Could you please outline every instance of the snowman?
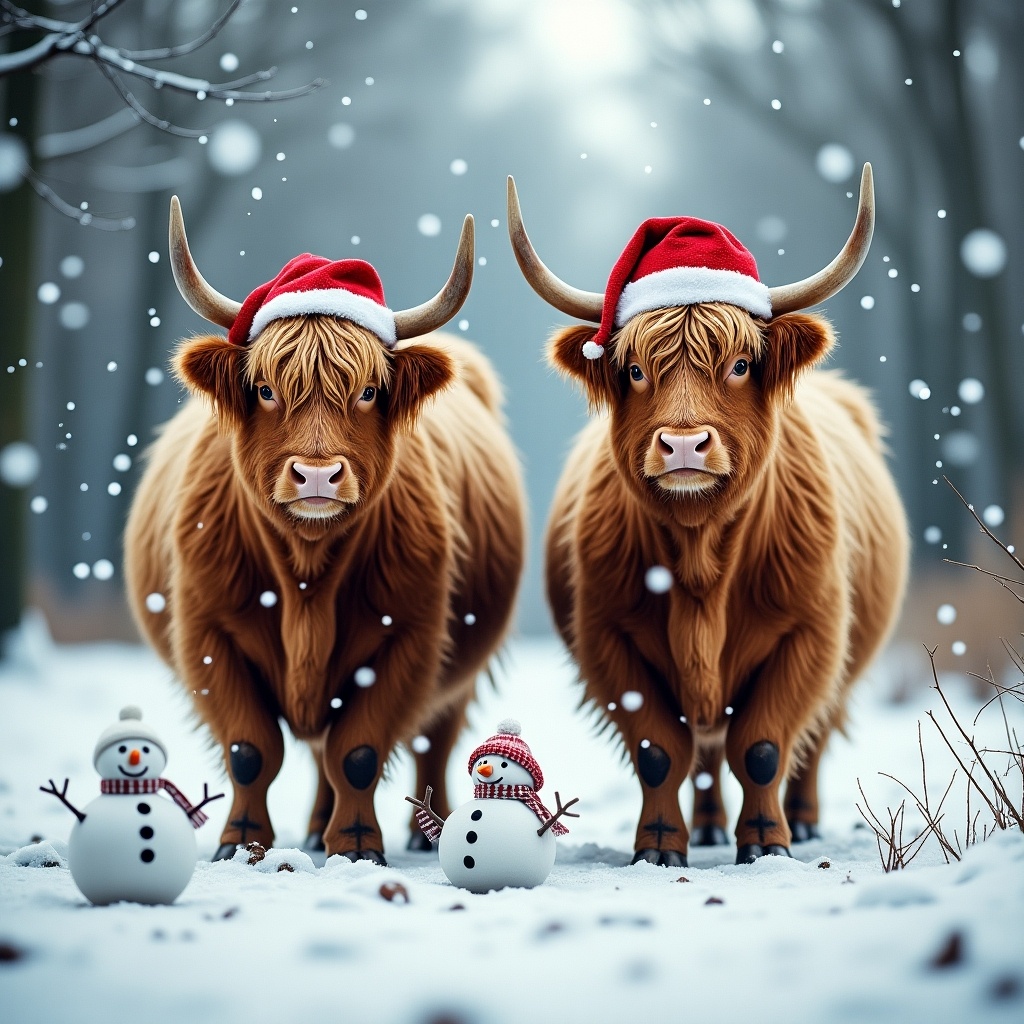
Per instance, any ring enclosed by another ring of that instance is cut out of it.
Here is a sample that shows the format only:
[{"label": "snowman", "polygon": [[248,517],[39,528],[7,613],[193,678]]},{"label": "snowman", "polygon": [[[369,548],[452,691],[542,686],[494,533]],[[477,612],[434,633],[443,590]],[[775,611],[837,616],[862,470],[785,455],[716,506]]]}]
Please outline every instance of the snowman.
[{"label": "snowman", "polygon": [[[194,833],[207,819],[201,808],[224,794],[210,796],[204,783],[204,799],[194,807],[170,780],[159,777],[168,759],[163,742],[141,721],[142,713],[136,706],[122,708],[119,721],[100,734],[92,760],[101,777],[101,795],[80,811],[67,800],[68,779],[59,792],[51,778],[49,787],[40,789],[57,797],[78,817],[69,840],[69,863],[72,877],[84,896],[95,905],[104,905],[123,900],[147,904],[172,903],[190,881],[198,857]],[[159,794],[162,789],[170,795],[170,801]]]},{"label": "snowman", "polygon": [[469,757],[468,771],[474,782],[474,799],[458,807],[443,821],[430,808],[431,787],[427,787],[423,801],[405,797],[417,807],[416,820],[430,841],[437,840],[440,864],[447,878],[455,885],[480,894],[505,887],[533,888],[548,877],[555,859],[555,836],[567,834],[568,830],[558,819],[563,816],[579,817],[567,809],[579,801],[576,797],[563,806],[556,791],[556,812],[552,816],[536,793],[543,787],[543,774],[528,745],[520,738],[521,726],[516,720],[507,719],[498,724],[497,733],[475,749]]}]

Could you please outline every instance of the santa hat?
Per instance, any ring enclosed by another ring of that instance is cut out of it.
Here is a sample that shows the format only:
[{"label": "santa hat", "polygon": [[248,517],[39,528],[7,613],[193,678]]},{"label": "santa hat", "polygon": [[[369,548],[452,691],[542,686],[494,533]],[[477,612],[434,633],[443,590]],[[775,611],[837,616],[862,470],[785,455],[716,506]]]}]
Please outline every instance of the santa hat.
[{"label": "santa hat", "polygon": [[100,736],[95,747],[93,759],[94,768],[102,752],[113,744],[126,740],[142,740],[150,742],[161,750],[166,758],[167,753],[165,744],[152,730],[142,724],[142,710],[136,706],[126,706],[121,709],[118,722],[108,727]]},{"label": "santa hat", "polygon": [[759,281],[755,258],[727,229],[715,223],[691,217],[650,218],[638,228],[614,266],[606,287],[600,325],[595,337],[584,345],[584,355],[591,359],[600,358],[612,333],[637,314],[655,309],[711,302],[723,302],[739,306],[760,317],[768,318],[771,314],[769,289]]},{"label": "santa hat", "polygon": [[527,770],[534,780],[534,790],[540,790],[543,785],[543,774],[528,745],[520,738],[521,726],[519,722],[513,719],[505,719],[498,724],[497,733],[482,743],[471,753],[468,763],[468,772],[472,774],[474,764],[479,758],[489,754],[497,755],[515,762]]},{"label": "santa hat", "polygon": [[336,261],[306,253],[291,259],[275,278],[253,290],[244,301],[237,317],[228,334],[228,341],[243,346],[251,341],[274,319],[316,314],[333,316],[354,322],[375,334],[391,349],[397,341],[394,313],[385,304],[382,284],[376,271],[368,262],[352,259]]}]

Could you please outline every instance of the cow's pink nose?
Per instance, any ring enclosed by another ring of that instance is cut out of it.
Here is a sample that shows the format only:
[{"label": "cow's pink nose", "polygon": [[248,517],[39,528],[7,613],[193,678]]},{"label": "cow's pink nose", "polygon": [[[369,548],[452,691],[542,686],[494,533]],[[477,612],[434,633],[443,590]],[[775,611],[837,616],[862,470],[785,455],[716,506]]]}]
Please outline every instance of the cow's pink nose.
[{"label": "cow's pink nose", "polygon": [[344,477],[345,467],[344,462],[338,462],[328,466],[314,466],[295,461],[291,467],[292,480],[297,486],[297,497],[302,498],[313,498],[317,497],[336,499],[339,485]]},{"label": "cow's pink nose", "polygon": [[664,430],[658,434],[658,449],[663,456],[665,472],[688,469],[705,470],[707,457],[720,442],[717,432],[713,427],[704,427],[700,431],[676,436]]}]

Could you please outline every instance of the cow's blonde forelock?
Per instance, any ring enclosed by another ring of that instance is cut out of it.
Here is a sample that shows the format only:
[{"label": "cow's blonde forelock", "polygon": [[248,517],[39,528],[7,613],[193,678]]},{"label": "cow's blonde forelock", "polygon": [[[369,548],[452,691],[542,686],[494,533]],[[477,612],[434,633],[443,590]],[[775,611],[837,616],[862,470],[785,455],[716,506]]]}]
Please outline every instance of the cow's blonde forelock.
[{"label": "cow's blonde forelock", "polygon": [[365,329],[329,316],[309,315],[272,321],[248,347],[245,376],[250,386],[263,379],[273,387],[286,412],[300,405],[315,394],[322,394],[327,401],[345,407],[354,394],[369,384],[385,388],[390,384],[392,372],[389,356],[381,340]]},{"label": "cow's blonde forelock", "polygon": [[631,361],[638,360],[656,381],[680,366],[684,360],[711,378],[715,378],[726,361],[745,350],[756,360],[763,355],[765,348],[764,322],[733,305],[724,303],[702,303],[661,309],[639,314],[631,319],[618,333],[613,342],[612,357],[618,367],[623,368]]}]

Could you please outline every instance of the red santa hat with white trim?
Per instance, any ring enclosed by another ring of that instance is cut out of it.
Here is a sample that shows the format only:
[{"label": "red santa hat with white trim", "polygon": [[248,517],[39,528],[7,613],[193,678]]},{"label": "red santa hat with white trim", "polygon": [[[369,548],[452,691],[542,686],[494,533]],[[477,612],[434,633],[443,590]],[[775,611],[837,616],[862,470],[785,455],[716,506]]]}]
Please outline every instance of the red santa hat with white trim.
[{"label": "red santa hat with white trim", "polygon": [[628,243],[612,270],[606,287],[600,325],[595,337],[583,346],[584,354],[589,359],[599,358],[613,332],[637,314],[655,309],[711,302],[723,302],[739,306],[760,317],[769,318],[771,314],[769,289],[760,281],[754,257],[730,231],[716,223],[690,217],[650,218],[640,226]]},{"label": "red santa hat with white trim", "polygon": [[228,341],[243,346],[247,345],[273,320],[304,315],[329,315],[354,322],[377,335],[388,348],[393,348],[397,339],[394,314],[386,305],[381,280],[373,266],[362,260],[351,259],[336,261],[305,253],[290,260],[275,278],[253,290],[244,301],[237,317],[228,334]]}]

